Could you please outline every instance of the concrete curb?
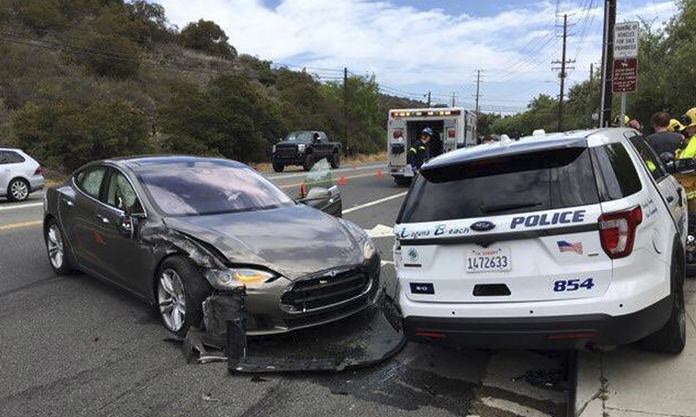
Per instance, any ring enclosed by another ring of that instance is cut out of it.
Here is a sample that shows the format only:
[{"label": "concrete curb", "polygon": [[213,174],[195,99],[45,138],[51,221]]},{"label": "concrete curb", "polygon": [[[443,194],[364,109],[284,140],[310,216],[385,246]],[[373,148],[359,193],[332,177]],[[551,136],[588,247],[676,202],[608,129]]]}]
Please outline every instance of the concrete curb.
[{"label": "concrete curb", "polygon": [[580,351],[577,356],[577,371],[575,393],[575,416],[582,417],[602,417],[606,392],[606,382],[603,376],[602,369],[602,353]]}]

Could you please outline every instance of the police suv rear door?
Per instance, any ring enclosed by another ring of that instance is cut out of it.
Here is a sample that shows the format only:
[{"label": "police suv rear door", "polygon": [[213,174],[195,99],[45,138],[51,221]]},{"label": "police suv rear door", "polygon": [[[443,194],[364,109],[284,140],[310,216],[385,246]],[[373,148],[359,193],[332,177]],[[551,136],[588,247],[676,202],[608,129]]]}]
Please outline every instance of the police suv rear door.
[{"label": "police suv rear door", "polygon": [[603,250],[598,229],[598,220],[602,213],[589,150],[584,139],[552,148],[517,154],[508,154],[421,170],[404,203],[395,227],[398,237],[395,257],[399,279],[406,296],[413,301],[458,303],[513,302],[571,299],[601,296],[609,286],[612,276],[612,261]]}]

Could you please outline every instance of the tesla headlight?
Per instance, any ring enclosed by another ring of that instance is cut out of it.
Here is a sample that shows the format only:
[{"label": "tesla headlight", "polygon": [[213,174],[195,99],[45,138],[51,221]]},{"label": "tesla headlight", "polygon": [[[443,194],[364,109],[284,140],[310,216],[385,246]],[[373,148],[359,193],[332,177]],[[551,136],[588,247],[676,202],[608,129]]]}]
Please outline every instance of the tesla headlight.
[{"label": "tesla headlight", "polygon": [[298,151],[299,153],[303,153],[305,151],[306,145],[304,144],[299,144],[298,147]]},{"label": "tesla headlight", "polygon": [[368,237],[367,241],[364,242],[363,247],[363,254],[365,260],[369,259],[373,257],[376,251],[375,247],[371,239]]},{"label": "tesla headlight", "polygon": [[261,285],[270,279],[275,278],[275,275],[270,272],[247,268],[232,268],[223,270],[211,269],[206,271],[205,276],[213,287],[219,289],[231,289],[242,286],[253,287]]}]

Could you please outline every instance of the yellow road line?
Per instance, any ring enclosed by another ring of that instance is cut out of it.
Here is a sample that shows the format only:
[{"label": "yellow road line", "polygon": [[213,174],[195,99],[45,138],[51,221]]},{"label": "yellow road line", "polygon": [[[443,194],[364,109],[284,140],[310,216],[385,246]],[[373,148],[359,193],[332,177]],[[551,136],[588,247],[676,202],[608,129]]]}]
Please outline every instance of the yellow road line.
[{"label": "yellow road line", "polygon": [[26,222],[16,223],[4,225],[0,225],[0,231],[17,229],[22,228],[38,226],[43,224],[43,220],[37,220],[33,221],[30,221]]}]

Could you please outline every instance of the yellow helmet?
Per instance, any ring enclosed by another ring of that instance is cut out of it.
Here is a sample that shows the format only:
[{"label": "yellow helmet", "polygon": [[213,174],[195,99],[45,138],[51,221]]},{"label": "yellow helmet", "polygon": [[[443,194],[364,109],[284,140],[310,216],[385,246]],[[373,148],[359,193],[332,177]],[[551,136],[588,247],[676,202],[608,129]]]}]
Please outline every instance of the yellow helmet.
[{"label": "yellow helmet", "polygon": [[685,125],[685,129],[686,128],[696,127],[696,107],[693,107],[686,112],[686,114],[681,117],[681,122]]},{"label": "yellow helmet", "polygon": [[667,128],[668,132],[681,132],[685,128],[684,126],[679,120],[675,119],[671,119]]},{"label": "yellow helmet", "polygon": [[[618,115],[614,118],[614,122],[615,126],[619,126],[620,125],[621,115]],[[624,121],[623,125],[627,127],[630,121],[631,120],[629,116],[625,115],[624,116]]]}]

